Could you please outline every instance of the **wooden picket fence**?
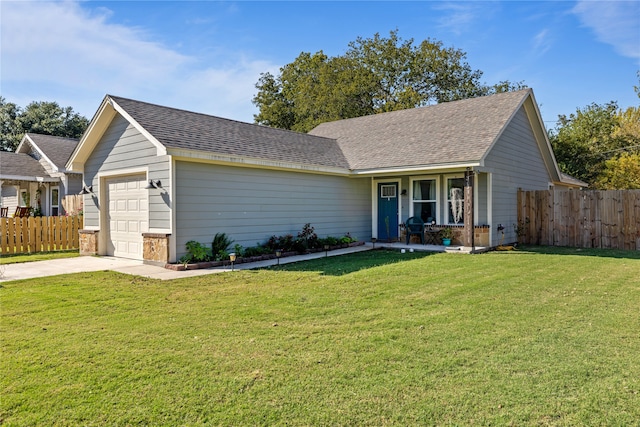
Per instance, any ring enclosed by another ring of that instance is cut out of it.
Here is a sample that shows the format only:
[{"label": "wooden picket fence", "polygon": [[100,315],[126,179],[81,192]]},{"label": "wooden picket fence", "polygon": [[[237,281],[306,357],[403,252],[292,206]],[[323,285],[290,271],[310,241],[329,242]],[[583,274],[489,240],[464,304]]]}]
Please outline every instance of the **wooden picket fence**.
[{"label": "wooden picket fence", "polygon": [[550,190],[522,191],[518,191],[518,225],[523,231],[518,240],[522,243],[540,245],[565,246],[587,248],[604,248],[630,250],[640,250],[640,190],[609,190],[605,191],[589,190]]},{"label": "wooden picket fence", "polygon": [[0,251],[1,255],[79,249],[79,231],[82,226],[82,217],[77,216],[55,217],[46,217],[8,218],[0,218]]}]

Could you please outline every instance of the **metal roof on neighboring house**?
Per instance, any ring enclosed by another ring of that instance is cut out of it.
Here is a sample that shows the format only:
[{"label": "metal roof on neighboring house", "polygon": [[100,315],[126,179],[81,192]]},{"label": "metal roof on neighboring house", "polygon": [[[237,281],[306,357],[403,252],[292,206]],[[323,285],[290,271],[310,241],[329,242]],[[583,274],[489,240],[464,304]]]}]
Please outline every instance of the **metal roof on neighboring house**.
[{"label": "metal roof on neighboring house", "polygon": [[108,96],[167,149],[180,149],[210,152],[226,155],[313,165],[348,168],[348,163],[335,140],[286,130],[278,129],[221,118],[114,96]]},{"label": "metal roof on neighboring house", "polygon": [[435,105],[384,113],[320,124],[309,133],[312,135],[335,138],[352,169],[369,169],[461,163],[481,160],[485,155],[508,122],[530,93],[530,89],[443,103]]}]

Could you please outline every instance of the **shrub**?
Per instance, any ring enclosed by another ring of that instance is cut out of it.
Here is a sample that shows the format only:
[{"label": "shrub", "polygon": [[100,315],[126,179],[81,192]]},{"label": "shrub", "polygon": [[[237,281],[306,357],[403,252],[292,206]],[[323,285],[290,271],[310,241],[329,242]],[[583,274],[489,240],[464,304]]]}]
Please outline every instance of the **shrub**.
[{"label": "shrub", "polygon": [[266,247],[258,244],[257,246],[245,248],[244,252],[244,256],[247,257],[259,256],[271,253],[271,251]]},{"label": "shrub", "polygon": [[268,239],[265,245],[271,252],[275,252],[278,248],[284,251],[289,251],[293,250],[295,241],[293,235],[289,234],[282,236],[273,236]]},{"label": "shrub", "polygon": [[212,260],[212,254],[211,250],[204,245],[199,242],[191,240],[186,243],[187,254],[180,258],[180,262],[185,263],[204,262]]},{"label": "shrub", "polygon": [[319,247],[318,237],[315,231],[314,227],[311,226],[309,222],[303,226],[302,230],[298,234],[298,240],[302,241],[295,245],[304,249],[310,249]]},{"label": "shrub", "polygon": [[233,249],[236,256],[241,257],[245,256],[245,250],[242,245],[238,244],[235,244]]},{"label": "shrub", "polygon": [[211,250],[216,260],[223,260],[228,258],[228,249],[233,242],[225,233],[216,233],[212,242],[211,246]]}]

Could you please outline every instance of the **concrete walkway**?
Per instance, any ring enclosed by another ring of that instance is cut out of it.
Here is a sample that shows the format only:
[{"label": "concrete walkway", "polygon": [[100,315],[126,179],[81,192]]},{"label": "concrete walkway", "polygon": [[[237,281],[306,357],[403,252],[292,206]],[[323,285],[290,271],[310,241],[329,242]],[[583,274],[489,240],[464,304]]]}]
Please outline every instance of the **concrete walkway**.
[{"label": "concrete walkway", "polygon": [[[142,261],[103,256],[80,257],[22,263],[0,265],[0,282],[34,278],[73,273],[110,270],[122,273],[162,280],[170,280],[231,271],[230,267],[217,267],[206,269],[179,271],[170,270],[162,267],[144,264]],[[329,251],[328,253],[322,252],[280,258],[279,264],[285,264],[320,258],[327,256],[331,257],[374,249],[372,243],[368,242],[363,245]],[[374,248],[388,248],[398,250],[403,249],[407,250],[445,252],[444,246],[412,244],[408,245],[400,243],[376,243]],[[278,264],[277,259],[257,262],[238,264],[234,266],[234,270],[245,270],[269,267]]]},{"label": "concrete walkway", "polygon": [[[128,274],[163,280],[170,280],[231,271],[231,267],[217,267],[206,269],[179,271],[170,270],[162,267],[144,264],[142,261],[103,256],[85,256],[79,257],[0,265],[0,282],[74,273],[110,270]],[[276,259],[251,263],[235,264],[234,269],[239,270],[263,268],[278,264]],[[280,264],[284,264],[306,260],[324,257],[325,252],[280,258]],[[373,249],[371,244],[331,251],[326,255],[335,256]]]}]

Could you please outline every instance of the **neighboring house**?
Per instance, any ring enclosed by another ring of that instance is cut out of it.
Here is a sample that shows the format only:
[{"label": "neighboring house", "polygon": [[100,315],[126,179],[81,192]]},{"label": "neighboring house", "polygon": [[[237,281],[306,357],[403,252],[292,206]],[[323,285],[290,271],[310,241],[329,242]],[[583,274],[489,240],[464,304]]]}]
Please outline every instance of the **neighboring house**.
[{"label": "neighboring house", "polygon": [[[223,232],[243,247],[263,242],[270,236],[294,233],[310,222],[320,236],[338,236],[348,232],[362,240],[398,238],[402,221],[414,215],[441,225],[463,225],[464,195],[473,196],[473,209],[469,211],[475,225],[486,231],[486,245],[497,246],[502,235],[497,225],[504,224],[505,242],[515,241],[516,201],[517,189],[547,189],[554,186],[579,188],[582,184],[559,172],[531,89],[321,124],[307,135],[106,95],[66,167],[84,174],[84,183],[94,190],[84,201],[85,251],[157,262],[175,261],[186,252],[185,243],[192,239],[208,245],[216,233]],[[465,173],[476,178],[465,181]]]},{"label": "neighboring house", "polygon": [[80,140],[32,133],[26,133],[15,152],[0,152],[0,182],[2,207],[8,207],[9,213],[13,213],[18,206],[30,206],[38,213],[47,216],[56,216],[64,214],[62,199],[69,194],[76,194],[82,190],[82,174],[66,170],[66,164]]}]

